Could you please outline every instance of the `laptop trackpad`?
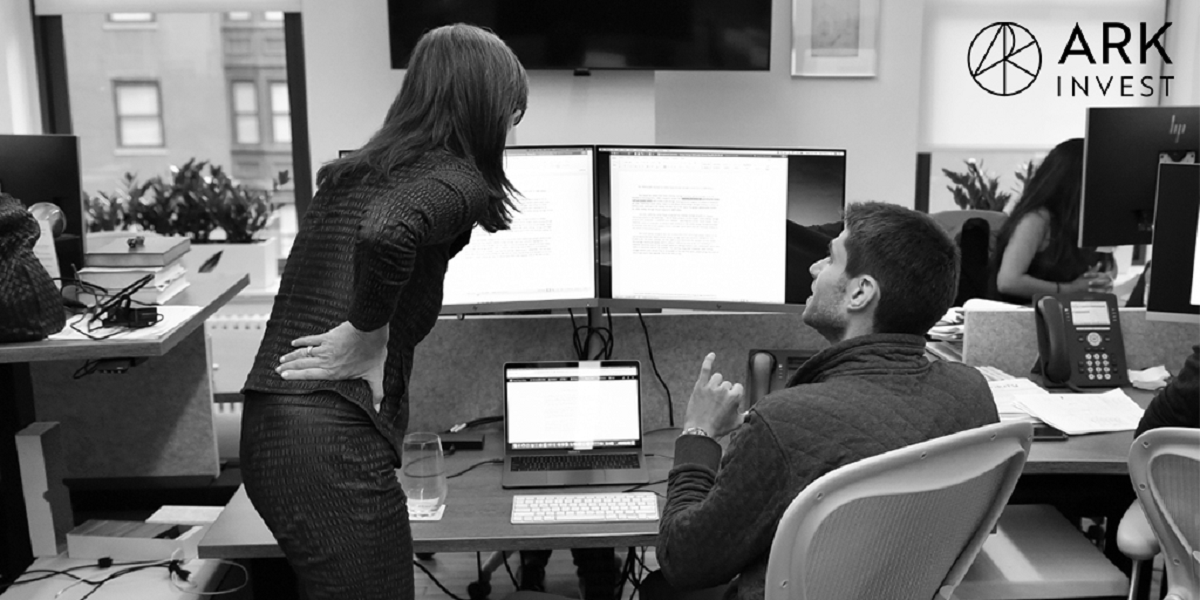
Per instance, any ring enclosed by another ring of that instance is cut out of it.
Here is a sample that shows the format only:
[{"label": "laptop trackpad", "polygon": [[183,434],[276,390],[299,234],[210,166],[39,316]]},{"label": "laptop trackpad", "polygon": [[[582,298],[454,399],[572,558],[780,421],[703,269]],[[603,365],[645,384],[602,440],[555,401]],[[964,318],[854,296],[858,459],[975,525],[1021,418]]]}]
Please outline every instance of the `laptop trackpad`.
[{"label": "laptop trackpad", "polygon": [[571,486],[578,486],[593,485],[600,482],[597,477],[600,472],[596,471],[582,470],[571,470],[569,471],[555,471],[549,473],[550,482],[552,485]]}]

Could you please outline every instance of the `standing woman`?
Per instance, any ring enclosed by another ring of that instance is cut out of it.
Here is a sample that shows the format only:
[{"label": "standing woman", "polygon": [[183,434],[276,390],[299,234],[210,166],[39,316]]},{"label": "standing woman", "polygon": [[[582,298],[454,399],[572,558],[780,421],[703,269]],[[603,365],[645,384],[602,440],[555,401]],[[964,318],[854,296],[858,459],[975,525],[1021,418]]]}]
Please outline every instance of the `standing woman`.
[{"label": "standing woman", "polygon": [[1044,294],[1090,291],[1109,292],[1112,288],[1112,277],[1103,271],[1111,267],[1106,255],[1077,246],[1083,170],[1083,138],[1073,138],[1059,144],[1045,157],[1026,186],[1021,198],[999,232],[991,271],[994,275],[994,298],[1008,302],[1029,305],[1035,294]]},{"label": "standing woman", "polygon": [[317,175],[319,190],[305,216],[286,266],[265,335],[245,386],[241,455],[246,492],[283,549],[309,600],[413,598],[412,541],[405,496],[394,474],[408,421],[408,386],[415,347],[436,324],[448,261],[468,243],[471,230],[477,223],[490,232],[509,228],[512,187],[502,169],[506,135],[525,112],[528,90],[527,75],[512,51],[495,34],[459,23],[431,30],[416,45],[400,90],[381,127],[361,149],[324,165]]}]

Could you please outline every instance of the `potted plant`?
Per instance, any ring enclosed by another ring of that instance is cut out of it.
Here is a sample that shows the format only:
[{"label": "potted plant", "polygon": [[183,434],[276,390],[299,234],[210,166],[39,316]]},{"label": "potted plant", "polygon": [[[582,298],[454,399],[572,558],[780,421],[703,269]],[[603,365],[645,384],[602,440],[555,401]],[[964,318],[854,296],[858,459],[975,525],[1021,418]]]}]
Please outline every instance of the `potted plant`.
[{"label": "potted plant", "polygon": [[965,161],[967,169],[966,173],[960,173],[946,169],[942,169],[945,176],[950,179],[953,185],[946,187],[952,192],[956,205],[965,210],[983,210],[1003,212],[1012,195],[998,190],[999,178],[991,174],[985,174],[982,167],[982,161],[972,158]]},{"label": "potted plant", "polygon": [[218,166],[192,159],[180,167],[172,166],[168,178],[157,176],[139,184],[135,175],[127,173],[121,183],[123,188],[110,195],[102,193],[88,200],[90,227],[105,228],[123,221],[124,227],[166,235],[180,235],[191,238],[192,248],[182,259],[189,272],[250,272],[250,288],[267,289],[278,279],[278,250],[274,238],[256,239],[268,224],[274,208],[269,200],[270,191],[251,189],[236,183]]}]

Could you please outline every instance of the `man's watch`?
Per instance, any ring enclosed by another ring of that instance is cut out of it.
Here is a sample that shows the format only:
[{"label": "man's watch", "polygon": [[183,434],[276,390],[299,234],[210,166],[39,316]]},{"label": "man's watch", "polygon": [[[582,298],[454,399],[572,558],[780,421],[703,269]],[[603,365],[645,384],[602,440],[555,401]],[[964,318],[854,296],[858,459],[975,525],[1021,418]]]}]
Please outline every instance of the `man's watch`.
[{"label": "man's watch", "polygon": [[711,434],[704,429],[699,427],[690,427],[683,430],[680,435],[682,436],[689,435],[694,435],[712,438]]}]

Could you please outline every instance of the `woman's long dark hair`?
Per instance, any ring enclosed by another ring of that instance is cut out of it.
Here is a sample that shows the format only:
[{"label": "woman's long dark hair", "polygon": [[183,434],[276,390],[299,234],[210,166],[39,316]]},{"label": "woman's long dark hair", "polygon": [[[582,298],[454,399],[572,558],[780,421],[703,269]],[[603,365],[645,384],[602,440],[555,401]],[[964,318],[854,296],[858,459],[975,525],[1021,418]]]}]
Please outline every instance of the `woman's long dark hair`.
[{"label": "woman's long dark hair", "polygon": [[1084,139],[1072,138],[1059,144],[1045,157],[1024,189],[1021,198],[998,234],[995,261],[997,266],[1017,225],[1025,215],[1044,209],[1050,214],[1050,238],[1046,252],[1057,264],[1078,255],[1080,250],[1077,245],[1082,178]]},{"label": "woman's long dark hair", "polygon": [[494,34],[470,25],[454,24],[433,29],[424,35],[413,50],[401,88],[386,116],[383,125],[361,149],[325,164],[318,173],[318,185],[337,184],[354,176],[369,181],[386,180],[395,169],[411,164],[427,152],[445,150],[476,165],[488,185],[492,198],[488,211],[478,223],[490,232],[508,228],[511,218],[513,186],[503,171],[503,153],[510,119],[517,110],[524,114],[527,104],[528,82],[525,70],[507,45]]}]

